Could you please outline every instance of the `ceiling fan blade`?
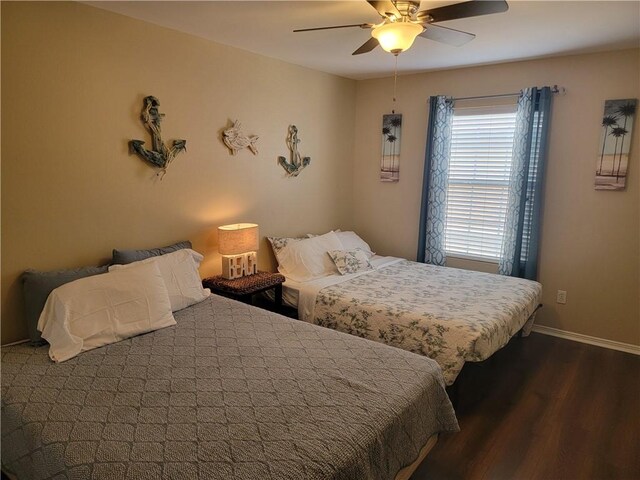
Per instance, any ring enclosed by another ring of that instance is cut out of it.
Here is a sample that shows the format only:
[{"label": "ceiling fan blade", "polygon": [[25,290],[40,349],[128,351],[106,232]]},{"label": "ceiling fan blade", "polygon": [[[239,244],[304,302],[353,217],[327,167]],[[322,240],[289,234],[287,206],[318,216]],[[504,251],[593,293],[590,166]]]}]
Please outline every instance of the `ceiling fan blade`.
[{"label": "ceiling fan blade", "polygon": [[374,25],[366,23],[364,24],[355,24],[343,25],[333,26],[317,27],[301,29],[296,29],[292,32],[302,32],[313,31],[324,30],[335,29],[355,27],[365,28],[369,28]]},{"label": "ceiling fan blade", "polygon": [[387,18],[389,14],[393,14],[399,18],[401,15],[394,2],[387,0],[367,0],[367,4],[368,3],[378,12],[380,16]]},{"label": "ceiling fan blade", "polygon": [[509,8],[507,2],[503,0],[472,0],[469,1],[422,11],[418,13],[417,17],[420,21],[437,22],[484,15],[505,12]]},{"label": "ceiling fan blade", "polygon": [[469,42],[477,36],[474,34],[427,23],[423,32],[418,36],[439,42],[455,46],[461,46]]},{"label": "ceiling fan blade", "polygon": [[354,55],[358,55],[370,52],[371,51],[376,48],[379,44],[378,40],[376,38],[372,37],[370,39],[361,46],[355,51],[351,54]]}]

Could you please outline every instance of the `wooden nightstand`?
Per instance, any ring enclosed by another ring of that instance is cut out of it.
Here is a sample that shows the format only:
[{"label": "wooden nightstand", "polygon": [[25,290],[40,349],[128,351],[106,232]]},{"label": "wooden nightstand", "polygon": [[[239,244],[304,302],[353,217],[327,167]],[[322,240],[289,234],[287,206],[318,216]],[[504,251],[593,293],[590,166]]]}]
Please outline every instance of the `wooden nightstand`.
[{"label": "wooden nightstand", "polygon": [[221,276],[217,276],[205,278],[202,283],[204,288],[208,288],[214,293],[231,298],[253,305],[253,295],[272,289],[275,289],[275,305],[278,312],[282,306],[282,284],[285,280],[284,276],[277,273],[263,272],[259,272],[251,275],[231,280],[226,279]]}]

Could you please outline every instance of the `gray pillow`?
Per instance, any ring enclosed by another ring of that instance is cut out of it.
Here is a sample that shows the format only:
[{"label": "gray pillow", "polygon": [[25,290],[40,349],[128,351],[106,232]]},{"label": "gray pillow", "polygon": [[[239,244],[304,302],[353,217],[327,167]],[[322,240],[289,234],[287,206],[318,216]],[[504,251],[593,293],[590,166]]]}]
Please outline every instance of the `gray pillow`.
[{"label": "gray pillow", "polygon": [[113,249],[112,258],[112,264],[127,264],[146,259],[155,256],[159,256],[177,251],[181,249],[191,249],[192,245],[190,241],[184,241],[168,246],[145,250],[121,250]]},{"label": "gray pillow", "polygon": [[33,345],[40,345],[46,342],[41,338],[41,334],[37,329],[37,324],[48,297],[52,290],[60,286],[78,279],[108,272],[108,266],[100,267],[86,267],[70,270],[66,270],[46,272],[42,272],[34,270],[27,270],[22,274],[23,292],[25,304],[25,315],[27,323],[29,337]]}]

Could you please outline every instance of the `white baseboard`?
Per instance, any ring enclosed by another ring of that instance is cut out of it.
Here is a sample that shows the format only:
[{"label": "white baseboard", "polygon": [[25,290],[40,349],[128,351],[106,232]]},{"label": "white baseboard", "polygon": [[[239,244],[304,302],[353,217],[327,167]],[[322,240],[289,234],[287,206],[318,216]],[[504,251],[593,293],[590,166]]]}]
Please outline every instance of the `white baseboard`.
[{"label": "white baseboard", "polygon": [[21,344],[28,342],[29,342],[29,339],[25,339],[23,340],[22,340],[6,344],[2,345],[0,346],[2,347],[6,347]]},{"label": "white baseboard", "polygon": [[586,335],[552,328],[547,326],[534,324],[532,331],[543,334],[601,347],[624,352],[633,354],[640,355],[640,345],[634,345]]}]

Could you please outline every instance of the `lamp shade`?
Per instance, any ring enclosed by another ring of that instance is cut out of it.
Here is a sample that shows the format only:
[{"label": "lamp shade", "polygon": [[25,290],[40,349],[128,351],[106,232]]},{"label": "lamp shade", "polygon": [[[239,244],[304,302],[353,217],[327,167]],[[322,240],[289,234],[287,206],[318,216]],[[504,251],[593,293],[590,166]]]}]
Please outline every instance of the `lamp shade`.
[{"label": "lamp shade", "polygon": [[259,248],[259,233],[257,224],[245,223],[241,223],[222,226],[218,227],[218,250],[221,255],[236,255],[249,252],[257,251]]},{"label": "lamp shade", "polygon": [[421,25],[410,22],[394,22],[384,24],[374,28],[372,32],[372,36],[377,39],[382,48],[388,52],[396,54],[404,51],[411,47],[415,39],[424,29]]}]

